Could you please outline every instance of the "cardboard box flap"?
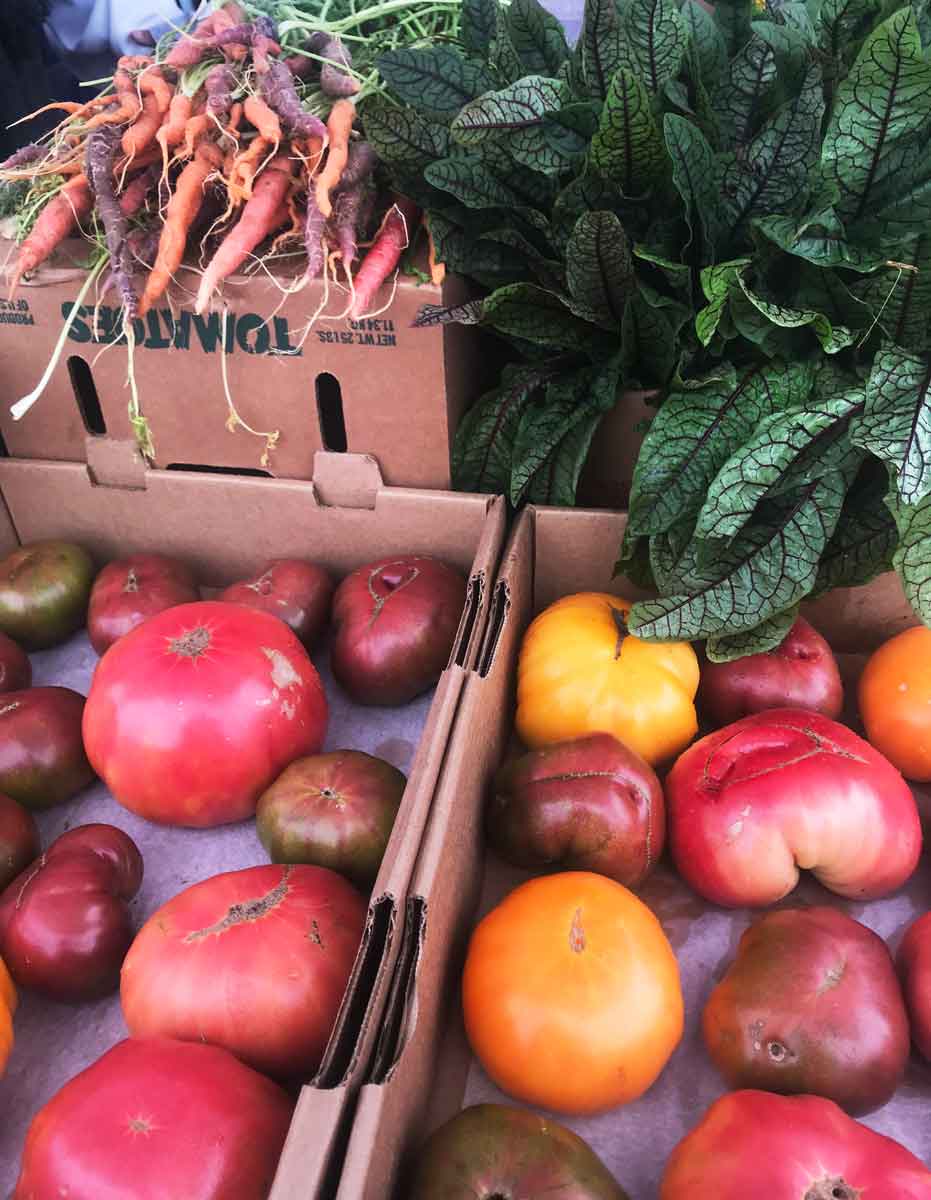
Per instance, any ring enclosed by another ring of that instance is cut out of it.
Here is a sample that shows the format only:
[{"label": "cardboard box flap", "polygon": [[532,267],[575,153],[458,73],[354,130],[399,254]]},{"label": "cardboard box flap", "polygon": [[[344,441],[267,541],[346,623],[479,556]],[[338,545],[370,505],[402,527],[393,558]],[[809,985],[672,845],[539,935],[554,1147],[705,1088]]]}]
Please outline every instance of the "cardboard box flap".
[{"label": "cardboard box flap", "polygon": [[320,504],[336,507],[374,509],[378,493],[384,485],[379,465],[372,455],[319,451],[314,454],[313,484]]},{"label": "cardboard box flap", "polygon": [[399,1060],[405,1040],[406,1031],[416,1023],[416,1016],[413,1010],[416,1003],[415,981],[426,934],[426,904],[421,896],[409,896],[407,902],[402,943],[386,1006],[385,1019],[373,1057],[369,1080],[375,1084],[383,1084],[390,1078]]},{"label": "cardboard box flap", "polygon": [[135,441],[125,440],[115,440],[103,437],[89,436],[84,440],[88,473],[93,484],[100,486],[117,487],[141,490],[146,488],[146,465]]}]

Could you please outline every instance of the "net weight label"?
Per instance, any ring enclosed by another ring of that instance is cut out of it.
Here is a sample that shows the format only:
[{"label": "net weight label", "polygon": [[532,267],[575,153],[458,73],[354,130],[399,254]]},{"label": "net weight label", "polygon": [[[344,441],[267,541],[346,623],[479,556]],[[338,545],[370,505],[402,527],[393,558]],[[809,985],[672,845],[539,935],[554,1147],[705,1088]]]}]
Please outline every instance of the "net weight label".
[{"label": "net weight label", "polygon": [[346,345],[384,348],[397,346],[394,320],[369,318],[355,321],[349,321],[344,329],[332,330],[317,330],[317,337],[319,342],[330,345]]},{"label": "net weight label", "polygon": [[26,325],[35,325],[35,321],[29,307],[28,301],[22,298],[17,300],[0,299],[0,324],[25,326]]}]

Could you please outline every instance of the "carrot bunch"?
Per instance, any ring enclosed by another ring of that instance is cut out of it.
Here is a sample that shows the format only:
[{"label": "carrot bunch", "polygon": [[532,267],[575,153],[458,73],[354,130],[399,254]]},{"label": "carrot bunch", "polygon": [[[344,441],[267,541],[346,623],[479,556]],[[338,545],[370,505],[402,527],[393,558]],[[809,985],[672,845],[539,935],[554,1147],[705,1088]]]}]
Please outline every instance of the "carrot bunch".
[{"label": "carrot bunch", "polygon": [[[79,231],[105,247],[126,318],[144,314],[161,299],[187,255],[205,264],[196,295],[195,310],[203,312],[224,280],[254,256],[273,257],[291,238],[302,241],[307,256],[305,279],[318,277],[339,264],[353,292],[352,310],[356,316],[367,310],[379,285],[395,268],[421,214],[404,202],[379,204],[375,183],[376,156],[356,129],[355,95],[359,87],[349,54],[336,37],[313,34],[307,54],[325,59],[308,108],[307,58],[283,57],[275,25],[266,17],[249,20],[237,3],[228,3],[211,12],[160,56],[126,56],[118,62],[110,89],[86,103],[57,105],[65,115],[45,146],[28,146],[0,165],[0,182],[27,179],[36,187],[35,218],[12,270],[12,287],[43,263],[65,239]],[[382,223],[354,280],[354,262],[380,212]]]}]

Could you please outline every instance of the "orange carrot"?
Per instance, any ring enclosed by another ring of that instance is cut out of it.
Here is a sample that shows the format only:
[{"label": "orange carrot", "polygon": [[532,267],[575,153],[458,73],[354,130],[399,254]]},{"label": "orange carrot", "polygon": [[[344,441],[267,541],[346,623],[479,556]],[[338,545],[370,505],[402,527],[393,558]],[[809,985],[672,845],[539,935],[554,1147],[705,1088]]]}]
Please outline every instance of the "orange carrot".
[{"label": "orange carrot", "polygon": [[34,270],[52,254],[55,249],[93,209],[94,198],[87,178],[82,173],[68,181],[64,186],[42,209],[30,233],[22,243],[11,282],[10,295],[14,292],[22,276],[26,273]]},{"label": "orange carrot", "polygon": [[261,136],[277,146],[280,142],[282,136],[280,122],[276,113],[262,100],[256,96],[248,96],[244,103],[244,116],[258,131]]},{"label": "orange carrot", "polygon": [[169,150],[183,142],[187,124],[192,108],[192,99],[179,90],[171,99],[167,119],[157,131],[156,139],[162,153],[163,167],[163,178],[167,175],[169,160]]},{"label": "orange carrot", "polygon": [[326,164],[316,179],[316,195],[317,205],[324,217],[329,218],[332,213],[331,192],[337,185],[348,160],[349,138],[356,112],[354,103],[347,99],[339,99],[334,104],[327,119],[327,128],[329,136],[329,145]]},{"label": "orange carrot", "polygon": [[261,174],[239,220],[218,248],[202,277],[195,306],[196,313],[203,313],[218,285],[243,263],[257,246],[287,218],[286,198],[291,184],[293,163],[286,155],[278,155]]},{"label": "orange carrot", "polygon": [[159,102],[152,93],[146,93],[143,98],[142,109],[133,123],[123,134],[121,143],[123,151],[131,160],[153,142],[162,123],[163,115],[159,109]]},{"label": "orange carrot", "polygon": [[243,114],[243,104],[239,101],[235,101],[231,108],[228,123],[223,132],[231,137],[236,138],[241,122]]},{"label": "orange carrot", "polygon": [[242,193],[247,198],[251,195],[252,183],[258,166],[273,149],[273,145],[261,135],[254,138],[247,148],[241,152],[235,157],[229,179],[231,187]]},{"label": "orange carrot", "polygon": [[184,135],[185,157],[191,158],[199,141],[210,131],[210,117],[204,112],[193,114],[187,121]]},{"label": "orange carrot", "polygon": [[351,319],[358,319],[366,314],[379,288],[385,280],[396,268],[402,253],[409,244],[421,211],[409,201],[400,197],[388,212],[354,280],[354,299],[350,314]]},{"label": "orange carrot", "polygon": [[139,315],[143,316],[164,293],[173,275],[180,265],[184,255],[188,233],[202,205],[204,186],[209,176],[222,163],[222,156],[218,148],[210,143],[203,143],[198,147],[193,159],[182,170],[166,210],[155,262],[149,275],[139,307]]},{"label": "orange carrot", "polygon": [[174,93],[174,88],[164,77],[160,69],[156,67],[150,67],[143,72],[139,79],[139,90],[143,97],[150,95],[154,96],[159,112],[163,117],[169,110]]}]

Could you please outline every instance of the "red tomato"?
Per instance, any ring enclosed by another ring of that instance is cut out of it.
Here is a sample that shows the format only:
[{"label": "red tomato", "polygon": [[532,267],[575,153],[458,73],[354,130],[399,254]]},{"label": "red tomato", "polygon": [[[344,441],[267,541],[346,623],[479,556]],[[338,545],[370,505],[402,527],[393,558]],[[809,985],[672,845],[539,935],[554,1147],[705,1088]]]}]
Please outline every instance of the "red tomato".
[{"label": "red tomato", "polygon": [[158,1039],[126,1040],[119,1043],[70,1081],[35,1116],[27,1134],[19,1179],[12,1200],[130,1200],[266,1200],[289,1126],[292,1108],[289,1097],[277,1086],[218,1047]]},{"label": "red tomato", "polygon": [[200,600],[197,586],[189,569],[181,562],[160,554],[140,554],[109,563],[96,577],[91,592],[87,624],[89,641],[100,656],[118,639],[152,616],[171,607]]},{"label": "red tomato", "polygon": [[805,1200],[931,1200],[931,1171],[902,1145],[856,1122],[831,1101],[813,1096],[784,1097],[762,1091],[748,1090],[725,1094],[710,1107],[700,1123],[677,1145],[668,1162],[661,1183],[660,1200]]},{"label": "red tomato", "polygon": [[249,1064],[272,1075],[309,1077],[318,1067],[329,1039],[361,940],[367,905],[353,887],[334,871],[310,865],[268,865],[221,874],[187,888],[149,918],[132,945],[122,968],[121,998],[126,1025],[134,1036],[166,1036],[221,1045]]},{"label": "red tomato", "polygon": [[7,795],[0,793],[0,894],[12,880],[40,854],[39,832],[35,820],[29,810]]},{"label": "red tomato", "polygon": [[5,634],[0,633],[0,693],[20,690],[29,688],[32,681],[32,667],[29,657],[16,642]]},{"label": "red tomato", "polygon": [[323,568],[313,563],[295,559],[280,559],[269,562],[262,572],[231,585],[222,592],[218,599],[251,607],[278,617],[286,623],[309,650],[313,650],[327,624],[334,588],[333,580]]},{"label": "red tomato", "polygon": [[71,689],[60,687],[36,687],[4,694],[0,700],[0,790],[32,810],[44,809],[64,802],[93,781],[94,774],[87,758],[82,740],[82,720],[85,704],[84,697]]},{"label": "red tomato", "polygon": [[241,820],[253,814],[258,797],[293,759],[319,751],[326,731],[327,704],[320,678],[296,636],[278,619],[240,606],[216,602],[201,602],[171,608],[153,617],[114,644],[97,665],[84,713],[83,732],[88,756],[119,803],[142,816],[163,823],[203,827]]},{"label": "red tomato", "polygon": [[897,962],[910,1021],[912,1039],[923,1058],[931,1064],[931,913],[926,913],[910,925],[899,947]]},{"label": "red tomato", "polygon": [[120,829],[104,824],[89,824],[66,831],[0,895],[0,954],[17,983],[58,1000],[76,1002],[100,997],[117,988],[121,963],[133,938],[133,923],[128,904],[140,889],[144,862],[133,840]]}]

